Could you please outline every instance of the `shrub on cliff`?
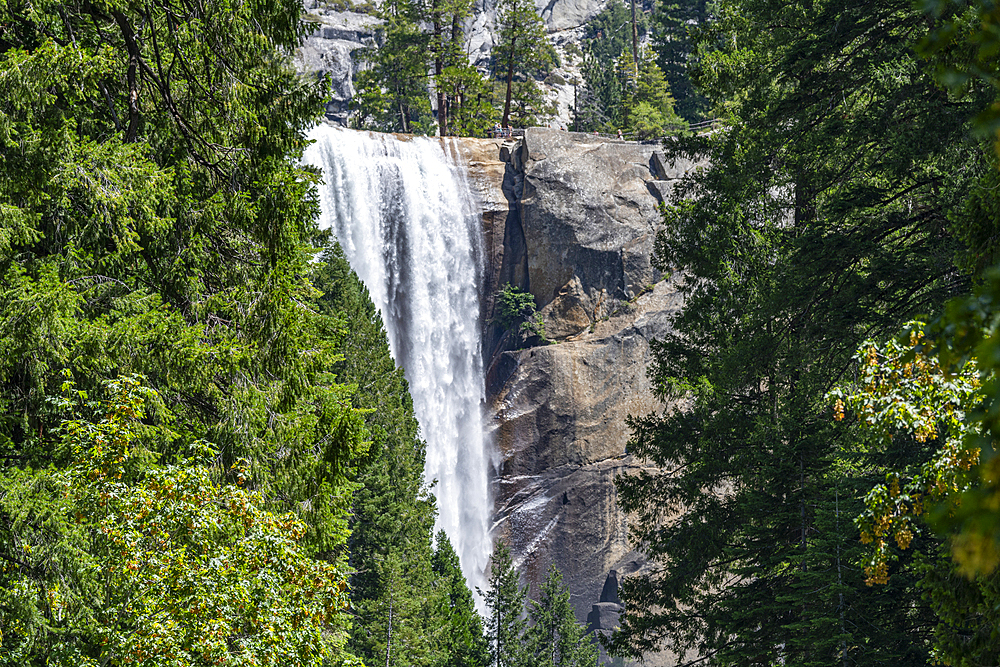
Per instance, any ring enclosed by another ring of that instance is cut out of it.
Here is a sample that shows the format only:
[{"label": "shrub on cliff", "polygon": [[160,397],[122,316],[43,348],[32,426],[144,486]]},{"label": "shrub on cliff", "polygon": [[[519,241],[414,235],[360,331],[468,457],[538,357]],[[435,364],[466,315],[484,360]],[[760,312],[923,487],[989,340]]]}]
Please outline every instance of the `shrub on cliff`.
[{"label": "shrub on cliff", "polygon": [[507,283],[496,295],[494,322],[504,329],[515,333],[523,344],[525,338],[538,337],[543,342],[548,342],[545,336],[544,322],[540,314],[536,310],[533,295]]}]

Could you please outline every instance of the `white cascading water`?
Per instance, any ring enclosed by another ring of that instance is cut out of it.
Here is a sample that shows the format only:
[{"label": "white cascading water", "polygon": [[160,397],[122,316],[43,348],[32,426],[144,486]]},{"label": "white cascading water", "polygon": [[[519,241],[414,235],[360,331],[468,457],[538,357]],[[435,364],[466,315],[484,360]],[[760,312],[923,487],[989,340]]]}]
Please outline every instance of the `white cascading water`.
[{"label": "white cascading water", "polygon": [[465,169],[445,152],[446,142],[426,138],[398,139],[392,135],[373,134],[320,125],[309,134],[315,142],[306,150],[305,161],[322,169],[325,184],[320,186],[321,227],[332,229],[350,263],[367,288],[384,321],[395,361],[405,370],[422,436],[427,444],[425,477],[438,482],[434,490],[439,512],[437,527],[445,529],[458,555],[468,584],[485,588],[485,572],[492,547],[488,529],[492,507],[488,489],[488,458],[482,420],[484,392],[479,288],[484,267],[480,210],[467,182]]}]

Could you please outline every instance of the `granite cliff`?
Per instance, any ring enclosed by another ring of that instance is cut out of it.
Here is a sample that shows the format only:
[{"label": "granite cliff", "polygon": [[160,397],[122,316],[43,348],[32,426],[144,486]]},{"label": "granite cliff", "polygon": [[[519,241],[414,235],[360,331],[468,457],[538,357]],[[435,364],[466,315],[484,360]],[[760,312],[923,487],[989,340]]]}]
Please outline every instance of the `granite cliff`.
[{"label": "granite cliff", "polygon": [[[457,143],[483,199],[488,268],[484,293],[491,296],[505,282],[532,291],[552,343],[514,350],[510,336],[492,326],[485,336],[489,427],[499,452],[495,533],[507,539],[529,583],[538,584],[550,562],[557,563],[569,584],[578,618],[596,628],[613,628],[617,615],[617,579],[647,567],[628,540],[628,518],[617,508],[614,477],[639,471],[642,465],[625,451],[630,433],[625,418],[660,409],[645,372],[650,360],[650,341],[668,332],[670,316],[681,304],[674,283],[651,267],[650,256],[661,218],[656,206],[672,192],[671,182],[695,165],[666,162],[659,146],[607,140],[588,135],[532,127],[518,143],[468,139]],[[486,317],[492,316],[493,303],[487,298]]]}]

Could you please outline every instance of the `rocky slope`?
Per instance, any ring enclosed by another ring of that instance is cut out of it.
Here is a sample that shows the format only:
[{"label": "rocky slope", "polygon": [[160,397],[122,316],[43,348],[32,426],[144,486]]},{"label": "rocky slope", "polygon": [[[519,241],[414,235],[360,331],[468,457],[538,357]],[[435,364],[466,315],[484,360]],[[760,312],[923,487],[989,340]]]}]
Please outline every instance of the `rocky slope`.
[{"label": "rocky slope", "polygon": [[661,221],[656,205],[672,192],[671,182],[696,165],[688,163],[667,164],[658,146],[606,140],[586,135],[534,128],[519,143],[461,139],[458,146],[482,195],[489,267],[485,289],[488,295],[507,282],[533,292],[553,344],[511,350],[511,336],[491,328],[485,343],[489,366],[487,386],[490,429],[499,452],[495,532],[510,542],[517,561],[533,586],[543,578],[550,561],[558,564],[570,586],[578,618],[598,628],[613,628],[618,609],[614,581],[647,566],[628,540],[628,518],[617,508],[614,477],[639,471],[641,466],[625,449],[630,434],[625,418],[661,409],[646,376],[652,340],[668,332],[670,316],[681,305],[676,287],[650,266],[652,244]]}]

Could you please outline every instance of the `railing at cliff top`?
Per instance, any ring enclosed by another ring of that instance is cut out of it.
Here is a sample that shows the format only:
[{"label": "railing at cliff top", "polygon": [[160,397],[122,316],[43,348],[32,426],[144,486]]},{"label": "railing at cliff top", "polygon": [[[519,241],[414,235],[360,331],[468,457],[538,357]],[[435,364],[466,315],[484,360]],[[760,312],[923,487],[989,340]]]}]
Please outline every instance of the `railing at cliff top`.
[{"label": "railing at cliff top", "polygon": [[[599,137],[604,139],[619,140],[643,144],[657,144],[671,137],[684,132],[692,132],[696,134],[705,134],[719,129],[722,125],[721,119],[712,119],[684,125],[671,125],[665,128],[669,133],[657,137],[641,138],[636,133],[622,133],[620,136],[616,133],[583,132],[562,130],[574,134]],[[487,131],[487,138],[522,138],[525,133],[525,128],[511,128],[499,131],[491,130]]]}]

